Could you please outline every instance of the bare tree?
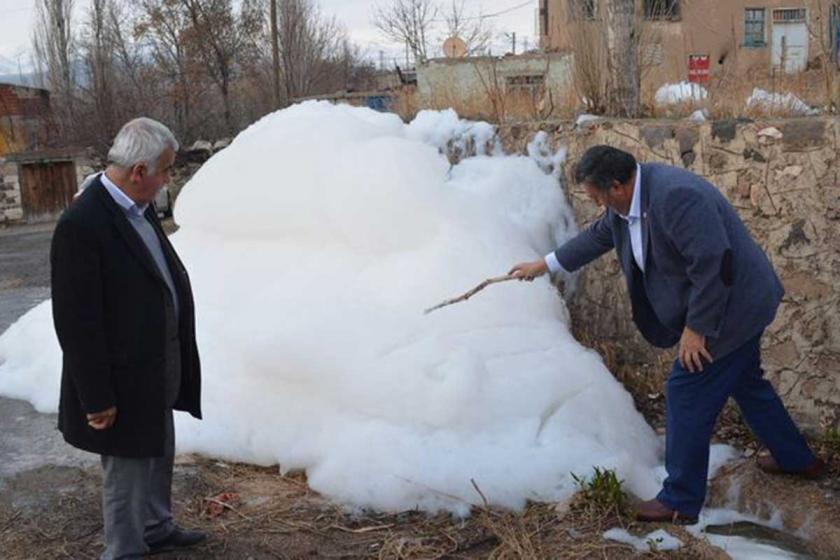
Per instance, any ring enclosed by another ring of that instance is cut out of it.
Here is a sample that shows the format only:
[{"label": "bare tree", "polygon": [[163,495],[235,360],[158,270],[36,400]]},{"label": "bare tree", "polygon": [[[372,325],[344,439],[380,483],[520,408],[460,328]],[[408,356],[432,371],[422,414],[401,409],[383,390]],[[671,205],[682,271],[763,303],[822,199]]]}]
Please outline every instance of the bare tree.
[{"label": "bare tree", "polygon": [[838,64],[840,64],[840,54],[837,50],[840,45],[836,34],[840,33],[840,0],[833,0],[829,3],[822,0],[809,0],[806,4],[810,20],[807,26],[812,42],[816,44],[816,53],[814,58],[819,68],[823,85],[826,107],[829,112],[836,113],[840,108],[840,77],[838,77]]},{"label": "bare tree", "polygon": [[273,99],[275,107],[280,107],[280,61],[279,54],[277,4],[277,0],[270,0],[270,31],[272,51],[272,71]]},{"label": "bare tree", "polygon": [[93,110],[94,126],[104,131],[103,137],[110,137],[116,134],[114,89],[117,79],[113,57],[114,49],[109,24],[109,0],[93,0],[88,14],[87,31],[83,44],[85,68],[88,74],[87,86],[88,96],[92,102]]},{"label": "bare tree", "polygon": [[280,0],[278,26],[280,58],[283,82],[287,102],[299,97],[311,95],[315,93],[321,83],[328,81],[331,73],[335,71],[337,65],[341,66],[341,61],[350,57],[351,53],[346,33],[336,19],[324,17],[310,0]]},{"label": "bare tree", "polygon": [[195,59],[202,61],[209,76],[218,89],[223,101],[225,125],[229,134],[234,132],[235,128],[231,104],[231,86],[234,75],[236,58],[242,44],[240,29],[233,10],[232,0],[180,0],[192,24],[185,36],[187,48],[191,48]]},{"label": "bare tree", "polygon": [[179,0],[141,0],[138,6],[138,20],[135,27],[135,34],[144,44],[153,57],[155,63],[157,79],[163,81],[166,89],[164,95],[170,99],[176,131],[183,137],[190,137],[192,126],[192,106],[197,86],[195,82],[196,75],[191,66],[186,46],[182,38],[190,24]]},{"label": "bare tree", "polygon": [[471,56],[487,52],[492,39],[492,30],[485,25],[485,20],[480,13],[468,17],[465,12],[465,0],[452,0],[443,16],[448,37],[458,37],[465,41],[467,48],[467,55]]},{"label": "bare tree", "polygon": [[[200,138],[217,138],[235,133],[244,125],[277,108],[272,86],[271,35],[278,39],[278,60],[282,62],[281,105],[303,96],[346,89],[370,76],[371,70],[335,19],[323,17],[310,0],[278,0],[278,32],[271,34],[268,0],[93,0],[78,33],[68,33],[70,5],[59,0],[39,0],[41,17],[34,38],[47,80],[53,89],[53,105],[63,133],[59,141],[98,148],[103,155],[119,125],[132,116],[143,113],[168,123],[185,144]],[[73,75],[74,67],[81,69],[77,80]],[[74,111],[65,110],[72,101]]]},{"label": "bare tree", "polygon": [[634,0],[606,0],[607,59],[608,77],[608,108],[611,115],[638,118],[641,108],[640,100],[641,78],[639,66],[639,38]]},{"label": "bare tree", "polygon": [[60,121],[64,130],[69,126],[74,114],[74,103],[73,94],[74,82],[73,63],[76,50],[76,42],[72,24],[73,0],[40,0],[37,4],[36,25],[33,38],[33,44],[36,60],[43,76],[47,77],[47,84],[58,96],[57,102]]},{"label": "bare tree", "polygon": [[422,62],[428,59],[428,41],[433,21],[437,17],[438,7],[430,0],[394,0],[388,5],[375,5],[373,13],[373,23],[385,36],[396,42],[404,43],[412,53],[416,61]]}]

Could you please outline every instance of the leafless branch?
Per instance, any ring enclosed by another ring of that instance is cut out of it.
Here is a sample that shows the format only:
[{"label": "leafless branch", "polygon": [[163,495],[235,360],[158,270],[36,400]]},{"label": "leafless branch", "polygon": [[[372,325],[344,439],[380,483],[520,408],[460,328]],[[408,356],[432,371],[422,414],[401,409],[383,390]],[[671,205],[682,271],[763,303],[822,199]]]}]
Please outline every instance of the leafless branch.
[{"label": "leafless branch", "polygon": [[468,300],[471,297],[487,287],[493,284],[515,280],[519,280],[519,277],[511,275],[502,276],[491,278],[484,281],[474,288],[459,296],[445,301],[439,304],[425,310],[423,314],[428,314],[438,309],[460,302]]}]

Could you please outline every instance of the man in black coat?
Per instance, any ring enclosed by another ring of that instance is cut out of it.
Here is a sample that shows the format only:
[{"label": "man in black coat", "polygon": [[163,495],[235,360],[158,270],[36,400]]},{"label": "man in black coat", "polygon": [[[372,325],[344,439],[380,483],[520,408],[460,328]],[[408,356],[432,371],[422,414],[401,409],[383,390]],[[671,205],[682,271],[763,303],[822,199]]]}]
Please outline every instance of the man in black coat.
[{"label": "man in black coat", "polygon": [[53,317],[63,356],[58,427],[70,445],[101,455],[103,470],[103,510],[106,547],[102,559],[137,558],[147,553],[194,545],[206,539],[206,535],[175,526],[171,513],[171,487],[174,453],[173,409],[186,411],[200,419],[200,368],[195,335],[194,305],[188,274],[160,226],[152,203],[157,193],[168,181],[179,143],[165,125],[142,117],[126,124],[119,132],[109,153],[110,166],[63,213],[54,233],[51,252]]}]

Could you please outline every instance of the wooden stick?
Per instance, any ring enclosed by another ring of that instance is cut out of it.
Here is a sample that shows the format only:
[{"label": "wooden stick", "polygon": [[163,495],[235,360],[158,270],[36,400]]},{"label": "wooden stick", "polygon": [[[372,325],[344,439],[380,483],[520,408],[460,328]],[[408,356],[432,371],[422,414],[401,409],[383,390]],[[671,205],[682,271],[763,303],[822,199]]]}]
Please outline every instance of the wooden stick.
[{"label": "wooden stick", "polygon": [[514,280],[519,280],[520,277],[512,275],[506,275],[487,279],[474,288],[463,294],[455,298],[449,299],[439,304],[425,310],[423,314],[428,314],[438,309],[463,301],[467,300],[474,295],[485,288],[493,284]]}]

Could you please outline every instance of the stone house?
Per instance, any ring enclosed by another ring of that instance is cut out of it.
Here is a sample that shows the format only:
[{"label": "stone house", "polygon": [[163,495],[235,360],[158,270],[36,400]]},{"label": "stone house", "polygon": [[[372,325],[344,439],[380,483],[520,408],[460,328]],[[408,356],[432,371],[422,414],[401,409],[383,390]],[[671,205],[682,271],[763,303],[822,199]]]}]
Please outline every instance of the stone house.
[{"label": "stone house", "polygon": [[82,177],[89,169],[83,165],[83,153],[79,151],[49,148],[51,139],[57,135],[50,103],[50,95],[48,90],[0,83],[0,224],[28,221],[36,221],[55,218],[70,202]]},{"label": "stone house", "polygon": [[[755,71],[767,72],[782,69],[788,74],[804,70],[823,54],[829,54],[837,64],[840,41],[840,1],[827,0],[637,0],[638,17],[643,21],[641,36],[643,64],[650,68],[649,78],[654,85],[684,81],[705,82],[716,74],[728,72],[741,77]],[[606,0],[539,0],[538,24],[542,48],[549,50],[574,50],[577,34],[601,34]]]}]

